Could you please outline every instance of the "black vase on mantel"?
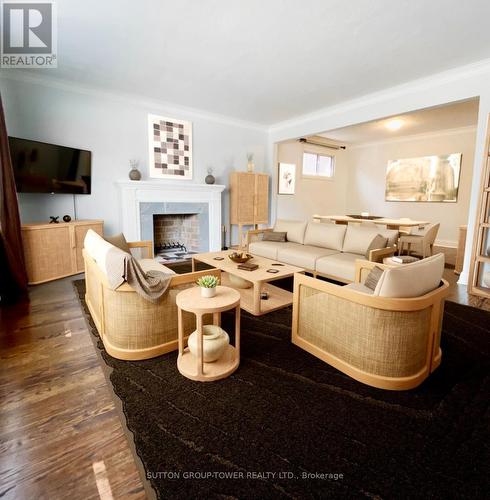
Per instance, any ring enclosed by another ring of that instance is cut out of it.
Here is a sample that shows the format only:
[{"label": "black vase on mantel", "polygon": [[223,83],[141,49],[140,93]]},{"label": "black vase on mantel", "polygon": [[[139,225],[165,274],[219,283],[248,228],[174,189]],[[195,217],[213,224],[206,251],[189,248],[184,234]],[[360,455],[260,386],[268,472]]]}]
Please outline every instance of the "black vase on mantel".
[{"label": "black vase on mantel", "polygon": [[205,178],[205,183],[211,185],[215,183],[215,179],[214,175],[212,175],[213,170],[212,168],[208,168],[208,174]]}]

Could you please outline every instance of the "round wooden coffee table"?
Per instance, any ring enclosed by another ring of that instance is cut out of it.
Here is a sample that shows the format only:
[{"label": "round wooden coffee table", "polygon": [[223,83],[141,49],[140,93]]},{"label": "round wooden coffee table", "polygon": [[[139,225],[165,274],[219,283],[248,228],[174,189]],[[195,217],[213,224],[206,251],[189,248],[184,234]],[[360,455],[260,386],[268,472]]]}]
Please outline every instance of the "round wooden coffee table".
[{"label": "round wooden coffee table", "polygon": [[[178,331],[179,351],[177,363],[178,370],[183,376],[196,381],[213,381],[227,377],[238,368],[240,357],[240,293],[232,288],[221,286],[217,287],[216,296],[211,298],[205,298],[201,296],[200,286],[184,290],[176,296],[176,302],[178,309]],[[203,355],[203,316],[207,314],[213,314],[213,324],[220,325],[221,312],[235,308],[235,346],[228,345],[226,350],[218,360],[211,363],[205,363]],[[188,347],[184,349],[183,310],[195,314],[196,318],[196,329],[198,337],[198,356],[196,357],[190,352]]]}]

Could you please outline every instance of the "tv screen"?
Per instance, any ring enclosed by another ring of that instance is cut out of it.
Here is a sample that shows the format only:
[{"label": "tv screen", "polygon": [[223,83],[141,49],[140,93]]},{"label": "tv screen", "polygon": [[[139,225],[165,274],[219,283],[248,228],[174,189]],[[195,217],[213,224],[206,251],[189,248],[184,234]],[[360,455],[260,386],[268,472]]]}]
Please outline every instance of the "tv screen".
[{"label": "tv screen", "polygon": [[52,193],[75,194],[91,194],[91,152],[73,148],[13,137],[9,137],[9,144],[17,191],[23,193]]}]

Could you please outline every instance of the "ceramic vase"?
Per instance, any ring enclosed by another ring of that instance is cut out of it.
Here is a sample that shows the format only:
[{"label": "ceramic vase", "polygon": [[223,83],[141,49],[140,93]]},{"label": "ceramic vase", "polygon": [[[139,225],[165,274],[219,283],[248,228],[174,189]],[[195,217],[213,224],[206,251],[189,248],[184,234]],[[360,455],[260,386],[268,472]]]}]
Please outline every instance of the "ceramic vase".
[{"label": "ceramic vase", "polygon": [[137,181],[141,180],[141,173],[138,169],[139,163],[139,161],[134,159],[130,161],[130,165],[131,169],[129,173],[129,179]]},{"label": "ceramic vase", "polygon": [[132,180],[138,181],[141,180],[141,175],[140,171],[136,168],[132,168],[129,173],[129,178]]},{"label": "ceramic vase", "polygon": [[247,170],[249,173],[253,173],[255,165],[253,160],[249,160],[247,163]]},{"label": "ceramic vase", "polygon": [[[203,358],[204,362],[208,363],[217,361],[223,354],[229,344],[229,336],[222,328],[216,325],[203,325]],[[188,337],[188,346],[191,353],[197,358],[198,352],[198,335],[196,330]]]},{"label": "ceramic vase", "polygon": [[211,298],[215,296],[216,294],[216,287],[211,288],[201,287],[201,296],[207,298]]},{"label": "ceramic vase", "polygon": [[205,178],[205,183],[211,185],[215,183],[215,178],[212,174],[208,174]]},{"label": "ceramic vase", "polygon": [[231,274],[230,273],[229,278],[230,282],[234,285],[234,287],[242,289],[247,289],[252,287],[252,282],[249,281],[235,275]]}]

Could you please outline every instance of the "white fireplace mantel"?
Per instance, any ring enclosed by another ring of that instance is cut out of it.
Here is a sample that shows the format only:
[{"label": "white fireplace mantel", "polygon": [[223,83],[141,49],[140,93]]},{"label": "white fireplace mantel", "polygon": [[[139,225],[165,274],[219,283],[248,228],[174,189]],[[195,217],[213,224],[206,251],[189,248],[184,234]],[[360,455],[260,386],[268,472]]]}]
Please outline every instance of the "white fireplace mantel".
[{"label": "white fireplace mantel", "polygon": [[118,188],[122,229],[127,241],[136,241],[141,240],[140,204],[156,202],[207,203],[209,212],[209,251],[219,251],[221,247],[221,194],[226,186],[222,185],[195,184],[186,181],[174,182],[156,180],[135,181],[125,180],[117,181]]}]

